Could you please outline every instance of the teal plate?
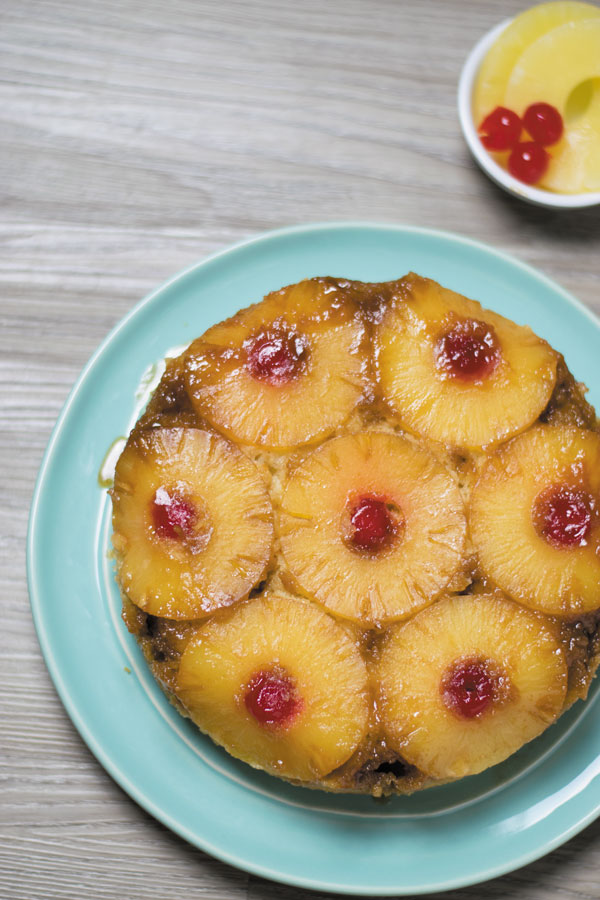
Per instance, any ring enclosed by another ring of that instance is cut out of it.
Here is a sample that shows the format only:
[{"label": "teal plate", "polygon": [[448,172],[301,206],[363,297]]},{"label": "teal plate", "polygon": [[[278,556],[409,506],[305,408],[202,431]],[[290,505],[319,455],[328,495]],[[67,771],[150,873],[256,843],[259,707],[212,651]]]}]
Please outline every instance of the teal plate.
[{"label": "teal plate", "polygon": [[226,862],[264,877],[303,887],[371,896],[425,893],[469,885],[505,873],[538,858],[578,832],[600,813],[600,713],[597,682],[585,704],[578,702],[558,723],[503,764],[459,783],[384,802],[365,797],[337,796],[290,786],[230,758],[172,708],[154,682],[135,643],[120,621],[120,602],[108,556],[110,530],[109,500],[96,479],[107,449],[116,436],[126,434],[134,413],[133,397],[148,366],[162,359],[169,348],[189,342],[211,325],[272,290],[309,276],[330,275],[373,281],[397,278],[412,269],[467,295],[517,321],[528,324],[562,352],[576,377],[589,385],[591,401],[600,407],[600,382],[598,370],[599,323],[582,305],[538,272],[490,248],[453,235],[405,227],[327,223],[271,233],[219,254],[180,274],[136,306],[106,339],[83,371],[61,414],[44,457],[33,500],[28,541],[28,575],[33,614],[45,659],[63,703],[88,746],[111,775],[141,806],[186,840]]}]

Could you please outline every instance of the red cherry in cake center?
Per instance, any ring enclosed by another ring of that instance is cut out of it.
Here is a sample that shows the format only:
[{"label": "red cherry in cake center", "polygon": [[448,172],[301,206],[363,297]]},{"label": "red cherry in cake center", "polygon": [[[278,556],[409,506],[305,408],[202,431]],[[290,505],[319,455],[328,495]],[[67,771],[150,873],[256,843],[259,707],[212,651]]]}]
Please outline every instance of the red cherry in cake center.
[{"label": "red cherry in cake center", "polygon": [[447,707],[457,714],[465,718],[473,718],[482,714],[497,697],[497,679],[486,662],[478,660],[465,660],[454,664],[449,670],[442,681],[442,697]]},{"label": "red cherry in cake center", "polygon": [[367,495],[360,498],[350,506],[350,527],[349,542],[353,549],[374,553],[388,546],[395,536],[397,529],[397,523],[385,498]]},{"label": "red cherry in cake center", "polygon": [[193,530],[197,520],[197,513],[193,504],[176,491],[168,490],[164,487],[159,487],[154,496],[151,507],[153,527],[157,535],[163,538],[178,539],[183,539],[189,536]]},{"label": "red cherry in cake center", "polygon": [[593,499],[586,491],[562,484],[551,486],[538,495],[534,504],[534,519],[539,533],[552,545],[559,548],[572,548],[586,545],[591,532],[594,503]]},{"label": "red cherry in cake center", "polygon": [[501,354],[500,347],[494,328],[488,323],[472,319],[464,319],[443,334],[438,340],[435,347],[435,359],[438,370],[444,374],[463,381],[479,381],[491,375],[500,361]]},{"label": "red cherry in cake center", "polygon": [[248,711],[261,725],[282,727],[288,725],[299,711],[302,704],[296,693],[294,682],[289,675],[279,668],[275,668],[267,670],[261,670],[254,674],[247,686],[244,695],[244,702]]},{"label": "red cherry in cake center", "polygon": [[284,331],[262,332],[251,341],[247,349],[247,367],[251,375],[256,379],[275,386],[280,386],[290,383],[303,371],[307,353],[306,342],[301,336]]}]

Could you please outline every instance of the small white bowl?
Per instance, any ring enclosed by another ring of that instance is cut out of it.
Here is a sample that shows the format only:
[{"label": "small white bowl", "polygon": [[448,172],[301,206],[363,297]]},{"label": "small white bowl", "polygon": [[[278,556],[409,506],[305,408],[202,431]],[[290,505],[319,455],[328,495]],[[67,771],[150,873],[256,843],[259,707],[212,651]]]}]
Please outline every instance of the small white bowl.
[{"label": "small white bowl", "polygon": [[460,123],[465,139],[474,158],[485,173],[497,184],[508,192],[531,204],[556,209],[572,209],[592,206],[600,204],[600,192],[591,192],[572,194],[560,194],[527,185],[515,178],[495,161],[482,144],[472,117],[472,97],[474,84],[481,62],[492,45],[501,33],[512,20],[508,19],[500,23],[484,35],[469,54],[460,75],[458,91],[458,111]]}]

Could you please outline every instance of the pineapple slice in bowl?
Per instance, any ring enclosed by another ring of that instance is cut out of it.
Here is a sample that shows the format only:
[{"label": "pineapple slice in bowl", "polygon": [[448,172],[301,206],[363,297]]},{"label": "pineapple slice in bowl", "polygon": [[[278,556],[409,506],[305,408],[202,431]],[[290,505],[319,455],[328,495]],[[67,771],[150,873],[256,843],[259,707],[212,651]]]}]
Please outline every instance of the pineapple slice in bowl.
[{"label": "pineapple slice in bowl", "polygon": [[[505,105],[506,90],[516,65],[525,51],[541,38],[560,26],[568,25],[600,15],[600,9],[594,4],[577,0],[553,0],[532,7],[521,13],[501,30],[500,36],[488,51],[478,71],[472,99],[474,120],[478,123],[496,107]],[[541,95],[534,98],[541,99]]]},{"label": "pineapple slice in bowl", "polygon": [[[540,186],[562,194],[576,196],[579,192],[597,196],[600,189],[598,158],[600,154],[600,121],[598,111],[600,104],[600,16],[598,8],[594,7],[592,17],[569,22],[554,29],[537,40],[522,53],[510,77],[505,91],[505,105],[521,114],[533,103],[540,98],[560,111],[566,123],[564,134],[558,144],[553,148],[547,172],[541,180]],[[561,65],[556,67],[556,59],[561,59]]]}]

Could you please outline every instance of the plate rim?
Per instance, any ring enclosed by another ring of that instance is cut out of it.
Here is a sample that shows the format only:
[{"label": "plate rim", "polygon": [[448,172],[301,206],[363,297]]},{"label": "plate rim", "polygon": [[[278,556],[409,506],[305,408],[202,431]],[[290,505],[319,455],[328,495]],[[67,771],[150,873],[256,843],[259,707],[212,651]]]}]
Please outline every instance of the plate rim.
[{"label": "plate rim", "polygon": [[[57,693],[68,715],[90,752],[119,786],[145,811],[193,846],[230,865],[248,873],[294,887],[359,896],[407,896],[402,886],[341,885],[307,877],[299,877],[246,860],[198,835],[179,822],[132,782],[92,733],[71,696],[44,625],[42,614],[42,590],[38,582],[37,562],[38,520],[55,447],[72,407],[89,374],[120,332],[144,309],[159,301],[162,294],[189,275],[237,251],[270,242],[275,239],[321,232],[381,231],[424,236],[468,247],[493,256],[543,283],[586,317],[596,328],[600,328],[600,320],[585,304],[540,270],[506,252],[456,232],[411,225],[357,220],[309,223],[269,230],[227,246],[195,262],[174,274],[135,303],[104,337],[80,372],[67,396],[52,430],[40,464],[32,495],[26,541],[26,567],[31,613],[43,658]],[[487,866],[469,876],[461,875],[410,888],[410,894],[423,894],[472,886],[512,872],[543,857],[575,836],[600,816],[600,799],[587,813],[551,839],[507,862]]]}]

